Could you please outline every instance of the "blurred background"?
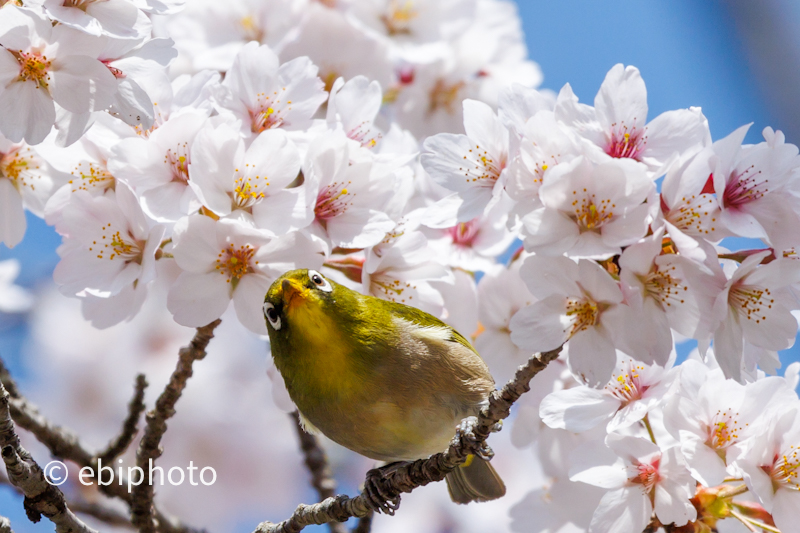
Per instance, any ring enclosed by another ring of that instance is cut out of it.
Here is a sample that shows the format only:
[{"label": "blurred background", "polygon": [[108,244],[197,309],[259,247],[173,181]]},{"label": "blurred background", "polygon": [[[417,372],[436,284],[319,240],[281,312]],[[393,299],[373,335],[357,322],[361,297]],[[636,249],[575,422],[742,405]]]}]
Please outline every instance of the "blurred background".
[{"label": "blurred background", "polygon": [[[663,2],[566,0],[556,2],[517,0],[531,59],[539,63],[545,76],[542,88],[558,91],[567,81],[582,101],[590,105],[607,71],[616,63],[638,66],[647,85],[650,119],[670,109],[700,106],[709,121],[714,141],[742,125],[753,122],[746,142],[759,143],[764,126],[785,131],[788,143],[800,144],[800,3],[790,0],[720,0]],[[12,251],[0,245],[0,259],[17,258],[23,267],[17,282],[37,295],[39,301],[31,313],[18,315],[0,314],[0,352],[27,395],[56,423],[63,423],[82,433],[90,445],[99,448],[119,429],[136,371],[147,371],[151,384],[149,405],[173,368],[178,347],[191,339],[191,331],[172,324],[168,314],[155,308],[142,314],[124,334],[115,328],[97,334],[79,318],[76,302],[60,295],[53,289],[52,272],[58,260],[59,236],[40,220],[29,215],[27,235]],[[192,516],[182,515],[190,524],[220,530],[251,531],[259,521],[284,519],[299,501],[310,503],[314,496],[306,483],[289,418],[271,404],[266,347],[229,321],[211,346],[211,355],[201,363],[167,435],[182,433],[182,440],[165,444],[164,464],[186,465],[189,459],[207,458],[221,476],[243,475],[255,478],[247,494],[196,492],[208,510]],[[529,451],[511,448],[507,431],[498,435],[492,446],[509,451],[498,455],[498,470],[508,472],[509,495],[502,502],[466,507],[435,507],[447,498],[444,484],[434,484],[407,497],[397,518],[377,518],[373,531],[507,531],[507,510],[541,480],[542,473],[519,466],[523,462],[533,462]],[[330,445],[332,459],[341,490],[352,493],[371,462]],[[17,533],[52,531],[54,527],[46,520],[34,526],[25,518],[21,498],[6,486],[0,486],[0,515],[9,516]],[[231,420],[228,413],[207,412],[198,399],[229,393],[240,398],[241,420]],[[114,351],[138,352],[142,364],[126,373],[119,373]],[[238,431],[243,450],[222,449],[211,433]],[[259,464],[249,472],[231,472],[224,457],[234,454]],[[79,412],[69,404],[54,406],[54,395],[71,394],[90,407]],[[229,518],[216,522],[207,518],[230,510],[241,506],[233,527]],[[800,359],[800,346],[781,353],[783,367]],[[172,487],[157,490],[157,500],[170,510]],[[25,440],[41,464],[47,463],[47,452]],[[197,430],[190,417],[205,417],[200,427],[214,427],[212,432]],[[106,364],[98,365],[89,354],[104,352]],[[108,428],[104,434],[92,434],[99,425]],[[246,376],[250,385],[241,387],[241,377]],[[43,359],[42,349],[55,354]],[[126,376],[105,379],[106,373]]]}]

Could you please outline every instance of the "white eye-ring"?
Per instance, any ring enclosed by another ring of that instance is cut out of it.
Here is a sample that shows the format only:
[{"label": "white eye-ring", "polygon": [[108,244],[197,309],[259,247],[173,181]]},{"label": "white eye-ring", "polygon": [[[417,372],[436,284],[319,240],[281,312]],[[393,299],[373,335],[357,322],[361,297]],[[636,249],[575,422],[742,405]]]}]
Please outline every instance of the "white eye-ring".
[{"label": "white eye-ring", "polygon": [[334,289],[329,282],[318,272],[314,270],[308,270],[308,275],[310,280],[321,290],[325,292],[330,292]]},{"label": "white eye-ring", "polygon": [[279,315],[273,304],[269,302],[265,302],[263,306],[263,311],[265,316],[270,324],[275,331],[280,330],[281,326],[281,320]]}]

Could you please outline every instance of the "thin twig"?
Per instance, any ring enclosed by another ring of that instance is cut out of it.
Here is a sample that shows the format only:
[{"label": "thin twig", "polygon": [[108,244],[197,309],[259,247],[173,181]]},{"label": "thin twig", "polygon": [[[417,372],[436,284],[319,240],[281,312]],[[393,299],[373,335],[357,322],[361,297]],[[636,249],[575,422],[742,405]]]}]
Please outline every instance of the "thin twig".
[{"label": "thin twig", "polygon": [[23,504],[28,518],[35,523],[40,522],[42,514],[55,524],[57,533],[98,533],[85,524],[68,508],[63,494],[58,488],[47,481],[41,468],[21,445],[9,410],[9,394],[0,382],[0,454],[6,467],[9,481],[23,492],[25,497]]},{"label": "thin twig", "polygon": [[[181,348],[178,363],[166,387],[157,400],[154,410],[147,412],[145,429],[137,451],[137,466],[145,472],[149,472],[150,465],[164,452],[159,443],[167,429],[167,420],[175,414],[175,406],[193,372],[192,368],[193,362],[205,358],[207,345],[213,337],[213,332],[222,320],[218,319],[208,325],[198,328],[194,337],[188,346]],[[132,523],[142,533],[154,533],[159,529],[158,519],[154,516],[153,501],[154,490],[150,481],[134,486],[132,491],[131,510]]]},{"label": "thin twig", "polygon": [[4,386],[9,394],[11,398],[16,398],[20,396],[20,394],[16,384],[12,378],[1,357],[0,360],[0,381]]},{"label": "thin twig", "polygon": [[119,435],[109,443],[105,450],[98,453],[97,456],[103,463],[109,464],[113,462],[126,451],[132,442],[138,430],[138,424],[142,413],[145,409],[144,398],[145,390],[148,385],[144,374],[138,374],[136,378],[134,395],[128,406],[128,415],[123,424],[122,429]]},{"label": "thin twig", "polygon": [[[326,455],[316,436],[305,430],[298,411],[294,411],[291,415],[300,443],[301,451],[303,452],[305,464],[311,474],[311,483],[318,493],[320,502],[336,494],[336,483],[329,466]],[[347,529],[345,525],[339,522],[330,522],[329,526],[331,533],[346,533]]]},{"label": "thin twig", "polygon": [[110,507],[98,503],[82,500],[69,503],[70,508],[76,513],[90,516],[109,525],[120,527],[125,527],[133,529],[130,519],[127,514]]},{"label": "thin twig", "polygon": [[[96,455],[88,450],[86,446],[81,443],[77,435],[68,429],[51,424],[45,417],[41,415],[37,407],[20,394],[12,378],[8,373],[3,374],[0,370],[0,379],[6,388],[10,384],[17,393],[17,397],[9,397],[9,409],[14,422],[19,426],[32,433],[37,440],[46,446],[54,457],[72,461],[80,467],[90,467],[93,472],[98,472],[98,465]],[[155,516],[158,522],[162,533],[200,533],[186,525],[156,509]],[[128,479],[123,475],[118,483],[98,485],[99,490],[106,495],[120,499],[130,506],[132,498],[127,489]]]},{"label": "thin twig", "polygon": [[[385,477],[376,482],[380,484],[379,493],[385,496],[385,503],[399,501],[400,494],[410,492],[418,487],[444,479],[445,475],[466,461],[468,454],[485,453],[486,440],[499,421],[508,417],[512,406],[522,394],[530,390],[529,382],[537,374],[546,368],[547,364],[558,357],[561,347],[554,350],[533,356],[526,364],[519,367],[514,377],[500,391],[496,390],[489,397],[488,405],[482,409],[470,435],[458,434],[454,437],[448,449],[423,460],[419,460],[400,466]],[[257,526],[255,533],[298,533],[308,525],[328,523],[334,521],[343,522],[351,517],[362,517],[373,511],[375,505],[364,492],[353,498],[343,495],[332,497],[313,505],[300,504],[290,518],[277,524],[264,522]]]}]

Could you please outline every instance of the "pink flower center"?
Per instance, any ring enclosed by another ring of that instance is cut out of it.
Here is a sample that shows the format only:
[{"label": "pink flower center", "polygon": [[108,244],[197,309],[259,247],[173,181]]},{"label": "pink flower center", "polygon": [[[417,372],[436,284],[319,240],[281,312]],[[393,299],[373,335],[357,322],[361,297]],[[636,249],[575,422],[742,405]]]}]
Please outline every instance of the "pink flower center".
[{"label": "pink flower center", "polygon": [[438,111],[443,110],[452,116],[456,111],[456,103],[460,103],[461,100],[458,97],[460,90],[466,85],[462,80],[453,84],[449,84],[442,79],[439,79],[429,93],[429,98],[428,115],[432,115]]},{"label": "pink flower center", "polygon": [[127,230],[120,230],[113,228],[111,222],[102,226],[98,240],[94,240],[88,250],[95,252],[98,259],[104,259],[113,260],[118,257],[127,263],[133,262],[141,264],[145,245],[145,241],[137,241]]},{"label": "pink flower center", "polygon": [[673,264],[662,270],[657,266],[648,274],[644,280],[646,294],[659,302],[664,310],[674,304],[684,304],[683,293],[687,291],[688,287],[682,284],[680,280],[672,275],[676,272],[676,268]]},{"label": "pink flower center", "polygon": [[[274,91],[270,96],[265,93],[259,93],[257,96],[257,103],[256,108],[249,111],[251,119],[251,131],[254,133],[259,133],[268,129],[276,128],[282,126],[285,121],[283,115],[286,111],[290,111],[292,102],[287,100],[286,104],[288,107],[284,107],[280,98],[280,92]],[[285,92],[287,87],[283,87],[281,92]]]},{"label": "pink flower center", "polygon": [[391,0],[389,7],[388,12],[380,17],[385,27],[388,34],[393,35],[411,34],[411,22],[418,17],[418,12],[414,8],[414,2],[411,0]]},{"label": "pink flower center", "polygon": [[37,87],[48,88],[48,73],[51,63],[46,57],[36,52],[20,52],[12,52],[19,64],[20,68],[19,81],[33,81]]},{"label": "pink flower center", "polygon": [[6,153],[0,152],[0,178],[8,178],[17,190],[28,186],[31,190],[35,190],[36,180],[42,176],[37,172],[39,169],[39,164],[30,148],[18,146],[12,148]]},{"label": "pink flower center", "polygon": [[769,192],[768,179],[760,180],[761,170],[756,170],[752,165],[738,174],[732,174],[725,187],[723,195],[723,206],[730,208],[735,208],[759,199]]},{"label": "pink flower center", "polygon": [[640,381],[639,372],[645,368],[641,365],[635,365],[631,359],[627,372],[624,370],[612,380],[616,383],[605,386],[605,390],[620,400],[626,405],[636,400],[640,400],[649,387]]},{"label": "pink flower center", "polygon": [[[345,187],[345,183],[334,182],[323,189],[318,195],[315,210],[316,219],[323,221],[335,217],[344,213],[353,204],[349,199],[357,195]],[[348,181],[347,185],[352,183]]]},{"label": "pink flower center", "polygon": [[646,144],[647,138],[645,134],[646,129],[638,129],[634,122],[633,126],[629,128],[626,124],[622,123],[612,125],[611,140],[605,150],[608,155],[615,158],[629,158],[637,160],[643,151]]},{"label": "pink flower center", "polygon": [[577,190],[573,190],[573,199],[572,206],[576,221],[583,231],[592,231],[598,229],[607,222],[611,220],[614,215],[615,204],[612,204],[610,199],[601,199],[598,204],[594,193],[589,197],[585,196],[579,199]]},{"label": "pink flower center", "polygon": [[188,167],[190,162],[189,157],[188,142],[178,143],[175,150],[169,149],[167,151],[164,162],[172,168],[173,182],[188,183],[189,178]]},{"label": "pink flower center", "polygon": [[466,247],[471,247],[479,233],[480,229],[479,223],[477,219],[474,219],[467,222],[461,223],[447,230],[453,241],[453,244]]},{"label": "pink flower center", "polygon": [[[219,271],[221,275],[227,275],[227,283],[233,281],[237,282],[247,274],[254,271],[250,263],[254,256],[256,249],[248,244],[242,245],[237,248],[231,243],[228,248],[221,250],[216,261],[215,269]],[[255,260],[254,265],[260,263]]]},{"label": "pink flower center", "polygon": [[117,79],[121,79],[126,77],[126,76],[122,70],[112,66],[109,63],[109,61],[101,61]]},{"label": "pink flower center", "polygon": [[630,480],[632,483],[641,484],[643,487],[644,491],[649,493],[654,487],[660,478],[658,469],[660,460],[656,459],[651,463],[644,463],[637,465],[638,476]]},{"label": "pink flower center", "polygon": [[771,292],[769,288],[744,285],[734,285],[729,292],[728,302],[730,307],[739,313],[740,317],[754,321],[758,324],[767,319],[766,313],[771,309],[775,301],[771,296]]},{"label": "pink flower center", "polygon": [[67,182],[73,186],[73,193],[77,190],[98,190],[103,191],[115,188],[115,178],[104,168],[91,162],[81,161],[70,174],[75,177]]},{"label": "pink flower center", "polygon": [[347,134],[348,138],[361,143],[362,147],[369,148],[375,147],[382,136],[380,133],[373,135],[371,125],[368,121],[364,121],[357,126],[351,129]]},{"label": "pink flower center", "polygon": [[787,451],[780,455],[776,455],[774,464],[771,476],[774,481],[786,488],[791,490],[800,491],[800,454],[800,447],[791,445]]},{"label": "pink flower center", "polygon": [[739,438],[739,433],[742,428],[737,418],[738,414],[728,409],[717,411],[712,419],[707,429],[708,434],[706,444],[712,448],[719,451],[723,451],[729,446],[737,443]]},{"label": "pink flower center", "polygon": [[600,314],[600,310],[597,303],[588,298],[582,299],[577,299],[567,298],[566,313],[572,324],[569,334],[570,338],[577,333],[595,325],[597,322]]}]

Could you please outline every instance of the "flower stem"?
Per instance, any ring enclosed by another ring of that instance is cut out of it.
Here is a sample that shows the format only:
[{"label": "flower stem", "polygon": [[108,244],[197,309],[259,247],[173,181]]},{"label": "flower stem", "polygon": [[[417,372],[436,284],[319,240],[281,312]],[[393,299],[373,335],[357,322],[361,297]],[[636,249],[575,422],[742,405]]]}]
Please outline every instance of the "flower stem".
[{"label": "flower stem", "polygon": [[744,493],[748,491],[748,488],[746,484],[742,484],[737,486],[731,487],[730,490],[725,490],[720,492],[720,497],[726,498],[730,498]]},{"label": "flower stem", "polygon": [[758,533],[756,527],[771,533],[782,533],[779,529],[761,522],[751,519],[734,510],[731,510],[731,514],[736,518],[742,522],[750,531]]},{"label": "flower stem", "polygon": [[649,436],[651,440],[654,444],[657,444],[655,436],[651,425],[649,419],[649,415],[645,415],[644,419],[643,417],[643,422],[648,432]]}]

